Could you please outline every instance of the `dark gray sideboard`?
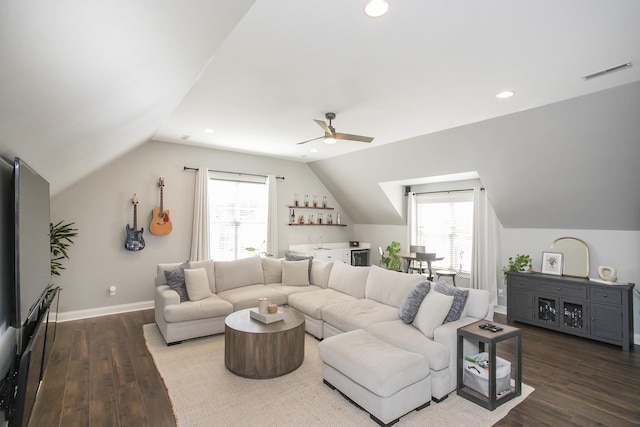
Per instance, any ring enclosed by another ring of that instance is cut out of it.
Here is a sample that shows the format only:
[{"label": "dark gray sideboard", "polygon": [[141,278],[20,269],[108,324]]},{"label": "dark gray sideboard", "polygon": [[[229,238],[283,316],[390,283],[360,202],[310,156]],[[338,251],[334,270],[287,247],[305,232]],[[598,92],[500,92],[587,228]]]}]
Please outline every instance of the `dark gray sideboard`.
[{"label": "dark gray sideboard", "polygon": [[633,344],[633,283],[617,285],[609,285],[583,279],[537,273],[520,273],[508,272],[507,277],[507,320],[525,323],[620,346],[627,352]]}]

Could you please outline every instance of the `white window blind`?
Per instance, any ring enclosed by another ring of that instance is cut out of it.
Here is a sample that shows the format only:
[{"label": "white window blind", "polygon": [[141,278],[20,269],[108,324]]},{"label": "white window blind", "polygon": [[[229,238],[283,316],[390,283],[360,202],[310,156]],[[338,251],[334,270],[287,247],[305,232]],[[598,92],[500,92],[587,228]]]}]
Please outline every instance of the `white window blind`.
[{"label": "white window blind", "polygon": [[435,267],[457,270],[460,261],[459,256],[460,251],[463,250],[463,271],[470,272],[472,253],[473,219],[473,191],[459,191],[457,192],[425,194],[417,194],[415,201],[415,211],[413,217],[413,227],[416,245],[424,245],[426,252],[434,252],[439,257],[444,257],[444,260],[434,263]]},{"label": "white window blind", "polygon": [[246,251],[247,246],[255,248],[260,252],[266,250],[268,200],[268,189],[265,178],[240,176],[227,177],[219,174],[210,174],[209,191],[209,202],[211,223],[210,232],[211,257],[216,260],[232,260],[256,255],[257,253]]}]

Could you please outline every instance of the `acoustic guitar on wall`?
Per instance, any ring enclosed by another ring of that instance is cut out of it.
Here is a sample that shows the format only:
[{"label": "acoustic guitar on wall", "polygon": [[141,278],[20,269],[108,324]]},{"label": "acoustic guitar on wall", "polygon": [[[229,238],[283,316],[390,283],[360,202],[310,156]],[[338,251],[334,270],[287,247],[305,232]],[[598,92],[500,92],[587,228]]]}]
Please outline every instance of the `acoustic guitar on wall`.
[{"label": "acoustic guitar on wall", "polygon": [[127,235],[125,243],[125,249],[132,251],[138,251],[144,249],[145,243],[142,235],[143,233],[143,227],[139,231],[137,228],[137,207],[138,201],[137,194],[134,194],[132,200],[133,208],[134,206],[133,228],[130,227],[128,223],[126,226],[126,231]]},{"label": "acoustic guitar on wall", "polygon": [[164,178],[160,177],[158,181],[158,185],[160,188],[160,206],[153,209],[152,217],[149,229],[152,234],[157,235],[166,235],[172,232],[172,224],[170,218],[170,214],[169,210],[164,210],[163,205],[163,198]]}]

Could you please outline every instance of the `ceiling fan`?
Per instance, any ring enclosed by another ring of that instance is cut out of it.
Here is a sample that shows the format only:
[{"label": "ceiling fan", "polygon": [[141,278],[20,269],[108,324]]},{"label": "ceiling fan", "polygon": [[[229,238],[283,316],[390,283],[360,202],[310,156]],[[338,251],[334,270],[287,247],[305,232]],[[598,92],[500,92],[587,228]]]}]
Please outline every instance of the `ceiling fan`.
[{"label": "ceiling fan", "polygon": [[325,135],[297,143],[299,145],[323,138],[326,144],[332,144],[337,142],[337,140],[349,140],[353,141],[370,143],[375,138],[363,136],[341,133],[337,133],[335,129],[332,125],[332,120],[336,119],[336,114],[331,112],[325,113],[325,117],[329,122],[329,124],[321,120],[314,120],[325,132]]}]

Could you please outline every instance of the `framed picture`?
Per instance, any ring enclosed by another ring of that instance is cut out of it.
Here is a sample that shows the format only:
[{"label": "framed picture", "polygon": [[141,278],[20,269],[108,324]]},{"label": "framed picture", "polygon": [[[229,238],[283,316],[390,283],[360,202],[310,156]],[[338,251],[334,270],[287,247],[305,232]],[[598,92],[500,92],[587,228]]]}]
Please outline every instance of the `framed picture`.
[{"label": "framed picture", "polygon": [[542,252],[542,261],[541,272],[545,274],[562,275],[563,263],[563,253],[553,252]]}]

